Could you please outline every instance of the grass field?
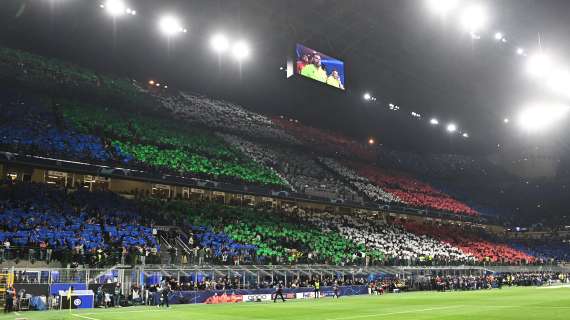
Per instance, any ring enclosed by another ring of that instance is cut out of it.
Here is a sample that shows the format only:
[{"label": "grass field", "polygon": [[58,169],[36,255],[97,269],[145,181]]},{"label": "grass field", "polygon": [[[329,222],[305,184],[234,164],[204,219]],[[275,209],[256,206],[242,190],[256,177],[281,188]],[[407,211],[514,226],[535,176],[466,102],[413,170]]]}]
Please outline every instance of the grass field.
[{"label": "grass field", "polygon": [[145,307],[136,307],[116,309],[99,309],[64,311],[24,312],[17,314],[1,315],[0,320],[28,319],[33,320],[116,320],[120,319],[137,320],[198,320],[285,319],[338,320],[381,319],[415,320],[428,319],[475,319],[479,320],[508,319],[546,319],[550,320],[561,319],[570,319],[570,288],[505,288],[501,290],[466,292],[448,292],[444,293],[428,292],[393,294],[382,296],[360,296],[346,297],[336,300],[329,298],[317,300],[292,300],[285,303],[248,303],[217,305],[175,305],[170,309],[161,309]]}]

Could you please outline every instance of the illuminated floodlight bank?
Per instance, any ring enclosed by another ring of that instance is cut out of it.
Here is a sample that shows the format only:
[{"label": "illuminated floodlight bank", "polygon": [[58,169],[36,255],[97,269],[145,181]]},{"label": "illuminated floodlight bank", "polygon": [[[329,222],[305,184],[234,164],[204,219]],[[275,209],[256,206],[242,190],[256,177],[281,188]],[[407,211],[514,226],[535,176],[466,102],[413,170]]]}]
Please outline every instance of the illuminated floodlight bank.
[{"label": "illuminated floodlight bank", "polygon": [[212,48],[215,52],[220,53],[226,52],[229,48],[230,46],[229,41],[225,35],[221,34],[215,34],[211,39],[210,43]]},{"label": "illuminated floodlight bank", "polygon": [[446,130],[451,133],[455,132],[456,130],[457,132],[457,125],[452,123],[451,123],[447,125]]},{"label": "illuminated floodlight bank", "polygon": [[238,41],[240,42],[235,43],[232,48],[232,52],[234,56],[237,60],[241,61],[245,59],[249,56],[250,52],[250,49],[246,42],[242,41]]},{"label": "illuminated floodlight bank", "polygon": [[104,3],[99,6],[104,9],[109,15],[113,17],[117,17],[122,16],[126,14],[131,15],[136,15],[136,11],[128,7],[127,6],[125,2],[121,0],[108,0]]},{"label": "illuminated floodlight bank", "polygon": [[363,99],[367,101],[370,101],[372,97],[370,93],[366,93],[363,95]]},{"label": "illuminated floodlight bank", "polygon": [[522,110],[518,117],[518,123],[521,128],[529,132],[534,132],[545,131],[553,128],[555,124],[566,117],[570,111],[570,107],[568,106],[558,105],[538,104]]},{"label": "illuminated floodlight bank", "polygon": [[432,118],[431,120],[430,118],[430,124],[433,125],[438,125],[439,123],[439,122],[436,118]]},{"label": "illuminated floodlight bank", "polygon": [[168,16],[163,16],[159,21],[159,28],[163,34],[164,34],[169,37],[175,36],[181,33],[185,33],[188,31],[182,25],[179,19],[173,16],[167,15]]},{"label": "illuminated floodlight bank", "polygon": [[472,34],[472,35],[477,33],[483,29],[487,23],[488,18],[486,12],[484,8],[480,6],[476,5],[469,7],[464,10],[461,16],[461,23],[464,29],[468,32]]}]

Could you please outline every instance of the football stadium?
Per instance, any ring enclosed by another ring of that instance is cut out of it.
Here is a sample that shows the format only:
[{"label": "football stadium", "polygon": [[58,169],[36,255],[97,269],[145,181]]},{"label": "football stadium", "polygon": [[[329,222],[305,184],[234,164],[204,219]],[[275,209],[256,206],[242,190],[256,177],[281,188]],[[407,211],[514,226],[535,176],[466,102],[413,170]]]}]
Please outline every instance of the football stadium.
[{"label": "football stadium", "polygon": [[348,1],[326,0],[1,0],[0,5],[0,290],[1,320],[238,319],[570,319],[570,82],[569,1],[560,0],[366,0]]}]

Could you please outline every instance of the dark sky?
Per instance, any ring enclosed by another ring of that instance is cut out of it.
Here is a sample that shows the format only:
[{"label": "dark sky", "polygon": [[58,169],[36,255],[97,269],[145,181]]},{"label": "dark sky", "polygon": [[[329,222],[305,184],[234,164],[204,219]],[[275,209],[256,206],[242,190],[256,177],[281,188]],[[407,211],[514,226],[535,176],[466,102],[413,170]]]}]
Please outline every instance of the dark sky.
[{"label": "dark sky", "polygon": [[[257,111],[272,115],[284,114],[314,126],[340,131],[363,140],[372,135],[381,143],[397,148],[423,151],[485,154],[493,151],[497,144],[509,139],[520,139],[514,128],[505,126],[501,121],[528,101],[546,97],[545,91],[524,76],[522,60],[514,54],[512,44],[517,43],[528,49],[536,48],[539,33],[542,45],[564,57],[570,52],[568,16],[570,1],[524,0],[482,1],[492,14],[485,38],[474,42],[461,30],[457,19],[440,20],[428,11],[423,0],[306,0],[245,0],[241,1],[203,0],[126,0],[139,14],[134,17],[126,16],[114,22],[99,7],[101,0],[0,0],[0,44],[70,61],[102,71],[143,80],[158,79],[175,87],[237,102]],[[347,90],[343,92],[303,79],[287,79],[280,69],[298,42],[345,61]],[[253,46],[252,57],[240,67],[230,58],[223,58],[221,65],[209,47],[209,36],[222,30],[232,38],[248,40]],[[164,13],[173,13],[184,21],[189,32],[169,43],[157,31],[157,20]],[[450,135],[408,116],[412,110],[427,117],[436,116],[443,122],[454,121],[471,135],[470,140]],[[499,29],[508,36],[509,44],[501,46],[489,38]],[[379,100],[373,104],[365,104],[361,98],[365,91],[371,91]],[[401,112],[386,111],[388,102],[401,106]]]}]

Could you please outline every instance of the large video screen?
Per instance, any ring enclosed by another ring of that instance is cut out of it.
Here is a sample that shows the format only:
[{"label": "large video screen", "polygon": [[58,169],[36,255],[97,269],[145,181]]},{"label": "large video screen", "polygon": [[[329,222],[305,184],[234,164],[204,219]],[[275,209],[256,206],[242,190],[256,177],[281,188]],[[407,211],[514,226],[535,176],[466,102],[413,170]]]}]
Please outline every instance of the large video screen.
[{"label": "large video screen", "polygon": [[325,83],[331,86],[344,90],[345,88],[345,81],[344,62],[297,43],[296,48],[296,58],[295,73],[314,80]]}]

